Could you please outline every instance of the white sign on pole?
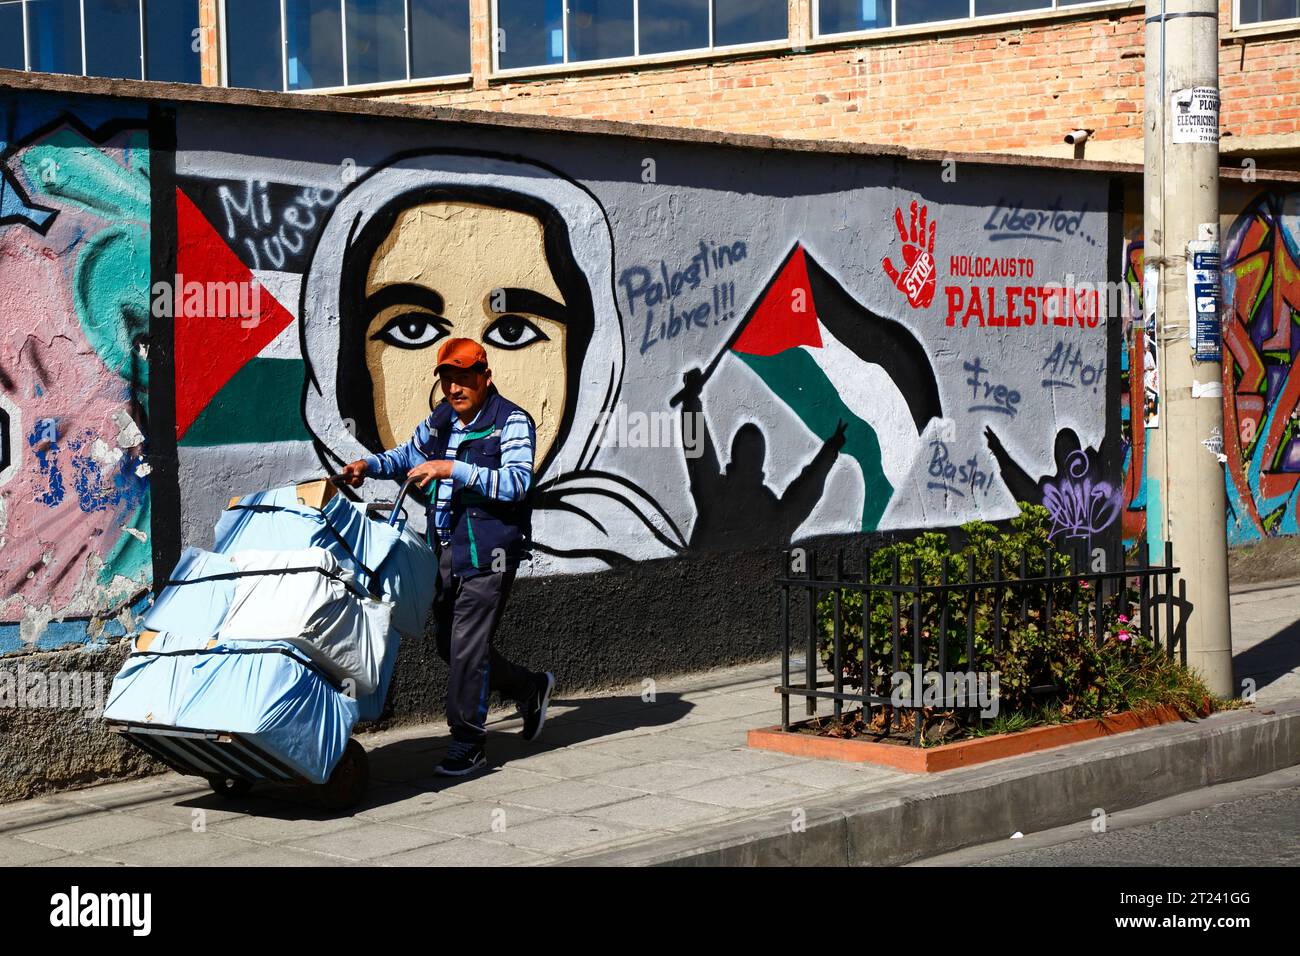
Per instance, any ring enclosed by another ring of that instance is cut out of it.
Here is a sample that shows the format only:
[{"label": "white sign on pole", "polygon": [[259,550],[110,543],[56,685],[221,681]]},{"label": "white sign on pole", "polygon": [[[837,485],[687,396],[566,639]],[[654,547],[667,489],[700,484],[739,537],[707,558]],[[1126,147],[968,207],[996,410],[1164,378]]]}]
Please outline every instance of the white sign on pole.
[{"label": "white sign on pole", "polygon": [[1219,116],[1220,98],[1218,89],[1213,87],[1196,87],[1177,91],[1173,94],[1171,115],[1173,124],[1172,143],[1213,144],[1219,143]]}]

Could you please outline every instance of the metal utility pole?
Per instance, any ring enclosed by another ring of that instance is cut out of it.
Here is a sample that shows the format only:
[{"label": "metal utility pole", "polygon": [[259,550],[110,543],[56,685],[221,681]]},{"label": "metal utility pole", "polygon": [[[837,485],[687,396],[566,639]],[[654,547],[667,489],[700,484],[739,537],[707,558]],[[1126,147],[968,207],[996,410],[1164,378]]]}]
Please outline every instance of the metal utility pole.
[{"label": "metal utility pole", "polygon": [[[1188,663],[1218,697],[1237,694],[1233,678],[1227,569],[1225,480],[1223,452],[1223,408],[1218,259],[1219,244],[1218,5],[1216,0],[1147,0],[1145,46],[1144,321],[1149,357],[1157,360],[1158,423],[1148,433],[1148,541],[1170,540],[1192,610],[1187,622]],[[1150,554],[1154,562],[1163,560],[1163,552]]]}]

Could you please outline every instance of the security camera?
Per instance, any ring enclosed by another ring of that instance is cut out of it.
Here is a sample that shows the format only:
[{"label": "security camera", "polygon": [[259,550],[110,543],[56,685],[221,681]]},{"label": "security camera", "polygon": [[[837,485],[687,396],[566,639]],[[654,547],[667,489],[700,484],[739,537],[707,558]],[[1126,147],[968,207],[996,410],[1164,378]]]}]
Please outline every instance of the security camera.
[{"label": "security camera", "polygon": [[1085,142],[1089,137],[1091,131],[1084,129],[1076,129],[1066,134],[1064,138],[1065,143],[1071,145],[1079,145]]}]

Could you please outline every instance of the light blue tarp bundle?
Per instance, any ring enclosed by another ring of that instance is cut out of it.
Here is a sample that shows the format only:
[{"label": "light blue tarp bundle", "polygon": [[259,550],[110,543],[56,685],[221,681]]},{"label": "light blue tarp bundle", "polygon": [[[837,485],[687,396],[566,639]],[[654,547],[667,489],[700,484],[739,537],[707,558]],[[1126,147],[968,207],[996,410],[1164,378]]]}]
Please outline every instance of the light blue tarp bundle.
[{"label": "light blue tarp bundle", "polygon": [[164,633],[154,639],[147,654],[130,655],[112,685],[103,716],[107,719],[202,730],[218,730],[237,734],[313,782],[324,783],[339,760],[360,714],[357,701],[339,691],[291,645],[277,642],[232,642],[205,649],[207,641]]},{"label": "light blue tarp bundle", "polygon": [[187,548],[171,578],[194,583],[164,588],[143,620],[142,628],[159,632],[146,653],[131,655],[113,683],[105,719],[241,733],[316,783],[324,781],[335,766],[356,722],[380,716],[394,668],[399,641],[394,633],[385,645],[379,687],[355,699],[336,687],[320,669],[305,665],[301,650],[277,641],[227,641],[208,649],[205,644],[216,636],[235,595],[234,580],[204,580],[230,570],[230,555],[247,551],[323,548],[354,573],[358,583],[393,603],[392,630],[407,636],[421,636],[436,584],[436,559],[427,544],[415,534],[368,518],[355,504],[338,495],[319,510],[299,503],[295,486],[245,496],[223,514],[216,527],[214,553]]},{"label": "light blue tarp bundle", "polygon": [[214,551],[226,554],[249,549],[294,549],[319,546],[333,553],[343,567],[354,569],[362,585],[378,591],[394,604],[393,625],[402,636],[416,640],[423,636],[425,621],[433,601],[438,567],[433,551],[418,534],[367,518],[358,506],[342,496],[335,496],[319,510],[299,503],[295,486],[247,495],[222,514],[216,526]]},{"label": "light blue tarp bundle", "polygon": [[141,630],[185,635],[196,640],[201,638],[200,645],[208,639],[215,638],[235,593],[235,581],[230,579],[206,580],[234,570],[228,555],[215,554],[188,547],[183,553],[170,579],[196,582],[182,587],[165,587],[157,596],[141,622]]}]

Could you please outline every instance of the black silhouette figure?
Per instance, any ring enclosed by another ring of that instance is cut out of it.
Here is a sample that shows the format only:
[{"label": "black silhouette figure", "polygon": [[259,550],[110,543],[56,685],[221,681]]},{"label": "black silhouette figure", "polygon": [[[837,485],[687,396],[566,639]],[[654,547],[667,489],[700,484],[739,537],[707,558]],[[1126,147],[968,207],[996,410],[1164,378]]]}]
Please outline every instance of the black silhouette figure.
[{"label": "black silhouette figure", "polygon": [[[989,448],[998,464],[1000,473],[1008,489],[1016,500],[1038,504],[1042,503],[1043,489],[1047,482],[1057,482],[1069,473],[1069,461],[1072,455],[1081,450],[1081,443],[1077,434],[1071,429],[1061,429],[1056,436],[1054,446],[1055,472],[1035,481],[1013,458],[991,427],[986,426],[985,437]],[[1096,454],[1096,449],[1089,448],[1090,453]]]},{"label": "black silhouette figure", "polygon": [[[686,459],[697,515],[688,545],[693,550],[731,550],[788,543],[819,502],[830,471],[844,442],[846,424],[843,420],[800,474],[792,481],[780,499],[766,486],[764,468],[766,449],[763,433],[753,422],[740,426],[733,438],[729,465],[723,472],[702,412],[701,392],[705,379],[699,368],[685,373],[682,393],[683,435],[696,441],[695,447],[686,447]],[[691,428],[691,418],[698,426]]]}]

